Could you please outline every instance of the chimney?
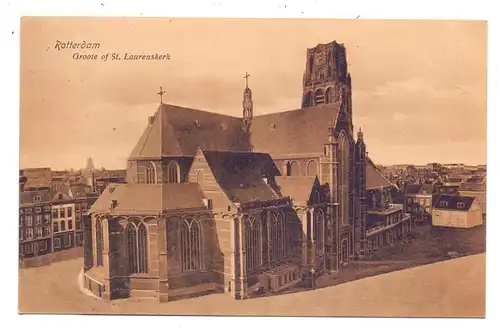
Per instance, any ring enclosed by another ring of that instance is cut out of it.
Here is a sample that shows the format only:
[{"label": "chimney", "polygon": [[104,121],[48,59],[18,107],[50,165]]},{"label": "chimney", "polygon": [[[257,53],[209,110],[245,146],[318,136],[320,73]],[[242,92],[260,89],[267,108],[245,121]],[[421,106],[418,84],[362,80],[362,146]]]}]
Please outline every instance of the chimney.
[{"label": "chimney", "polygon": [[153,116],[149,116],[148,119],[148,125],[152,125],[154,121],[155,117]]},{"label": "chimney", "polygon": [[269,184],[269,180],[267,176],[265,176],[264,175],[263,180],[266,184]]}]

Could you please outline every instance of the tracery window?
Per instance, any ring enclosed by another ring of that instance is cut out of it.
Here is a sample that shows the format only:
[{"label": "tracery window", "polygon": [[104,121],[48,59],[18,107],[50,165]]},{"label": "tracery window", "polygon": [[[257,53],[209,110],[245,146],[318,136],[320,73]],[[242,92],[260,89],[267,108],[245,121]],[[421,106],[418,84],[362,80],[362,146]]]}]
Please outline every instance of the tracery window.
[{"label": "tracery window", "polygon": [[283,260],[286,256],[287,250],[286,246],[285,221],[282,213],[278,212],[274,212],[272,215],[272,221],[270,229],[271,233],[270,235],[271,241],[270,246],[271,244],[271,260],[277,262]]},{"label": "tracery window", "polygon": [[246,266],[246,270],[250,270],[255,269],[261,266],[262,262],[262,229],[261,220],[257,217],[251,217],[244,220],[245,240],[245,244]]},{"label": "tracery window", "polygon": [[297,161],[292,161],[287,163],[287,176],[299,176],[300,174],[300,169],[299,165]]},{"label": "tracery window", "polygon": [[315,242],[316,248],[316,255],[321,256],[324,252],[324,245],[325,231],[324,233],[325,225],[325,220],[324,213],[321,209],[317,209],[314,213],[315,232],[316,238]]},{"label": "tracery window", "polygon": [[157,180],[156,173],[156,168],[152,161],[147,165],[146,172],[146,183],[148,184],[152,184],[156,183],[156,178]]},{"label": "tracery window", "polygon": [[127,253],[127,261],[128,273],[148,273],[148,237],[146,224],[144,222],[140,222],[137,226],[134,222],[129,222],[125,229],[125,237]]},{"label": "tracery window", "polygon": [[318,174],[318,166],[316,161],[314,160],[310,160],[307,166],[307,175],[310,176],[317,176]]},{"label": "tracery window", "polygon": [[101,220],[97,219],[99,220],[96,220],[96,228],[95,226],[96,232],[96,266],[103,266],[103,255],[104,239]]},{"label": "tracery window", "polygon": [[198,270],[202,268],[202,233],[201,226],[197,220],[193,218],[187,218],[181,222],[180,236],[181,258],[181,271],[193,271]]},{"label": "tracery window", "polygon": [[174,161],[171,161],[167,166],[167,175],[166,182],[171,183],[178,183],[179,181],[179,172],[180,172],[178,163]]}]

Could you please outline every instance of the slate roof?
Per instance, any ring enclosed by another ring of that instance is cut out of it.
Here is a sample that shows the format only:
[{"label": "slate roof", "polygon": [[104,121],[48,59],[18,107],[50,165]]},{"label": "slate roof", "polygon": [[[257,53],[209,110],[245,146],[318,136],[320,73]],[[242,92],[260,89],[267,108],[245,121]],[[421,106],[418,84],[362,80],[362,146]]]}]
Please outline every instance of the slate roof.
[{"label": "slate roof", "polygon": [[[21,205],[26,204],[45,204],[50,202],[51,200],[51,195],[49,191],[47,190],[32,190],[34,191],[30,191],[20,192],[20,203]],[[35,203],[33,198],[37,196],[41,196],[41,201]]]},{"label": "slate roof", "polygon": [[383,176],[370,158],[366,158],[366,190],[380,189],[382,187],[386,188],[389,187],[396,187],[396,185],[392,183]]},{"label": "slate roof", "polygon": [[[203,195],[201,189],[197,183],[164,183],[160,184],[110,184],[99,197],[88,212],[94,213],[96,212],[107,213],[140,215],[147,214],[155,214],[165,210],[204,208]],[[112,212],[111,207],[112,199],[117,201],[116,207]]]},{"label": "slate roof", "polygon": [[170,156],[195,156],[198,147],[209,150],[246,151],[250,150],[247,136],[243,132],[241,119],[225,115],[213,113],[167,104],[161,104],[153,117],[130,155],[128,159],[155,158]]},{"label": "slate roof", "polygon": [[254,151],[269,153],[274,157],[282,155],[315,154],[323,154],[323,148],[328,136],[328,128],[330,123],[336,120],[341,106],[337,103],[330,103],[307,108],[283,112],[257,116],[253,118],[250,129],[251,141]]},{"label": "slate roof", "polygon": [[202,151],[211,170],[215,177],[216,181],[231,201],[243,203],[258,201],[262,201],[273,200],[279,198],[270,186],[264,182],[263,177],[278,176],[281,174],[269,154],[250,152],[212,151]]},{"label": "slate roof", "polygon": [[417,194],[419,193],[422,186],[421,184],[409,184],[406,188],[406,194],[412,195]]},{"label": "slate roof", "polygon": [[308,177],[299,176],[295,177],[291,176],[280,176],[275,178],[276,183],[277,187],[277,191],[284,197],[288,196],[295,202],[308,202],[310,198],[312,190],[318,180],[316,176],[306,176]]},{"label": "slate roof", "polygon": [[[473,203],[475,198],[470,196],[448,195],[444,194],[440,195],[438,199],[434,205],[434,209],[444,210],[448,210],[467,211],[469,210]],[[459,207],[458,203],[464,203],[463,207]],[[445,202],[446,205],[443,206],[441,202]]]}]

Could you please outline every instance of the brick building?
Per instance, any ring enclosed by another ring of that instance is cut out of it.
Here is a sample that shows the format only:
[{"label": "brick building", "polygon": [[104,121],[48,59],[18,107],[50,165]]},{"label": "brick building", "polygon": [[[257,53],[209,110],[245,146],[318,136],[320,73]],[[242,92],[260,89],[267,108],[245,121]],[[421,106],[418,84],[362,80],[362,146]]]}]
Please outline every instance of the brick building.
[{"label": "brick building", "polygon": [[[363,133],[353,133],[350,80],[343,45],[333,42],[309,49],[304,78],[303,108],[274,114],[254,116],[251,90],[248,85],[244,88],[241,118],[165,104],[161,104],[154,115],[149,117],[144,132],[128,159],[126,184],[109,184],[89,212],[90,217],[85,227],[85,286],[99,296],[108,299],[132,296],[149,296],[164,301],[220,290],[236,299],[247,298],[254,289],[274,292],[298,283],[313,286],[317,277],[324,273],[336,273],[342,264],[366,252],[367,192],[367,183],[391,187],[367,156]],[[381,232],[404,227],[399,219]],[[389,216],[403,210],[383,206]]]},{"label": "brick building", "polygon": [[51,212],[51,198],[48,190],[33,190],[20,193],[19,222],[19,254],[22,259],[45,255],[52,252]]}]

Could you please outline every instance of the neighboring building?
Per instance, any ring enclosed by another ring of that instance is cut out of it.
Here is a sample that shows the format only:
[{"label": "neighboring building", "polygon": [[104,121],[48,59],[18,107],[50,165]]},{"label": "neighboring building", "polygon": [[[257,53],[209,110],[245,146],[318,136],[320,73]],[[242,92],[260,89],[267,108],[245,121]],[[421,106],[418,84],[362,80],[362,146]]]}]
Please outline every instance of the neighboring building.
[{"label": "neighboring building", "polygon": [[52,252],[51,247],[52,242],[51,237],[51,198],[48,190],[33,190],[20,193],[19,222],[19,254],[21,258],[28,258],[45,255]]},{"label": "neighboring building", "polygon": [[480,176],[476,177],[472,177],[468,179],[463,183],[460,186],[458,190],[461,196],[468,196],[475,197],[480,205],[482,209],[483,215],[483,220],[487,219],[486,218],[487,207],[486,204],[487,201],[486,196],[486,176]]},{"label": "neighboring building", "polygon": [[126,170],[106,170],[104,171],[97,171],[94,175],[94,188],[97,193],[101,194],[110,183],[126,183]]},{"label": "neighboring building", "polygon": [[52,178],[51,173],[51,168],[29,168],[23,170],[23,176],[26,177],[26,180],[23,187],[23,191],[31,191],[46,190],[50,189],[51,185]]},{"label": "neighboring building", "polygon": [[482,210],[478,200],[473,197],[453,195],[441,195],[434,206],[432,217],[432,222],[433,226],[463,228],[470,228],[483,224]]},{"label": "neighboring building", "polygon": [[399,239],[408,235],[411,231],[412,227],[410,215],[403,212],[403,204],[393,204],[393,198],[399,189],[381,175],[373,163],[369,162],[367,166],[366,199],[366,252],[372,252],[383,246],[393,245]]},{"label": "neighboring building", "polygon": [[[298,283],[313,286],[317,277],[324,273],[337,273],[341,265],[367,252],[367,189],[391,187],[368,157],[362,131],[355,136],[352,120],[350,81],[343,46],[334,42],[309,49],[304,80],[303,109],[253,117],[252,93],[247,83],[243,93],[243,117],[234,117],[171,105],[161,104],[154,115],[148,118],[146,129],[127,160],[127,184],[109,184],[89,212],[89,222],[85,226],[85,287],[104,299],[132,296],[158,297],[161,302],[216,290],[224,292],[236,299],[247,298],[254,287],[274,292]],[[384,224],[382,234],[406,234],[403,225],[409,225],[409,218],[402,215],[402,207],[385,206],[381,209],[389,218],[375,220],[373,226]]]},{"label": "neighboring building", "polygon": [[57,252],[63,250],[67,250],[76,247],[81,247],[83,244],[83,219],[87,211],[97,198],[97,195],[92,194],[91,187],[83,184],[75,184],[71,186],[63,188],[53,194],[51,207],[52,211],[53,245],[52,252]]},{"label": "neighboring building", "polygon": [[404,211],[411,214],[413,221],[421,223],[422,222],[430,222],[432,219],[432,209],[434,204],[439,197],[439,193],[436,187],[432,184],[411,184],[406,187]]}]

